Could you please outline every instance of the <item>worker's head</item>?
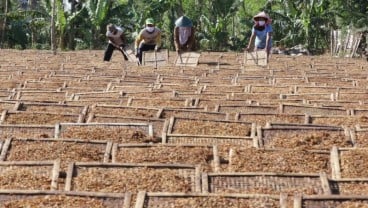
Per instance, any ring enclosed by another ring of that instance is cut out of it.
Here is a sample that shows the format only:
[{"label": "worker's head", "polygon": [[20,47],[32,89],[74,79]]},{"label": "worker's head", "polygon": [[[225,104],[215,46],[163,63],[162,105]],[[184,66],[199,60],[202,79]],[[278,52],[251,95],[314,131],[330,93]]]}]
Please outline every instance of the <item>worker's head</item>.
[{"label": "worker's head", "polygon": [[107,30],[112,33],[113,33],[117,30],[115,25],[110,23],[110,24],[107,25]]},{"label": "worker's head", "polygon": [[153,32],[155,27],[153,18],[147,18],[145,22],[146,30],[149,32]]},{"label": "worker's head", "polygon": [[269,24],[271,21],[270,17],[264,12],[261,12],[259,13],[253,17],[254,22],[258,25],[260,26],[264,26],[265,24]]}]

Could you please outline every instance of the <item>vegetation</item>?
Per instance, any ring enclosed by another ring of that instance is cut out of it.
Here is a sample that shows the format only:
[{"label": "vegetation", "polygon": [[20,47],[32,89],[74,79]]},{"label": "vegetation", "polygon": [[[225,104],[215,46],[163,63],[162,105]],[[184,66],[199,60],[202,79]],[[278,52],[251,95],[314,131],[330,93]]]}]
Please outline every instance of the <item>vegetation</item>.
[{"label": "vegetation", "polygon": [[273,20],[274,36],[274,45],[278,46],[289,47],[297,45],[302,45],[313,51],[323,51],[329,48],[330,30],[350,27],[362,31],[368,31],[368,0],[0,0],[0,48],[16,48],[23,49],[27,48],[50,49],[51,45],[52,8],[55,1],[56,8],[55,19],[56,43],[58,50],[97,49],[103,49],[106,42],[105,33],[107,24],[112,23],[123,26],[131,42],[143,26],[145,18],[152,17],[157,21],[157,25],[164,33],[164,47],[172,49],[173,45],[172,35],[175,19],[184,14],[192,19],[197,31],[197,47],[202,50],[224,51],[228,50],[239,51],[246,46],[253,23],[251,18],[260,11],[267,11]]}]

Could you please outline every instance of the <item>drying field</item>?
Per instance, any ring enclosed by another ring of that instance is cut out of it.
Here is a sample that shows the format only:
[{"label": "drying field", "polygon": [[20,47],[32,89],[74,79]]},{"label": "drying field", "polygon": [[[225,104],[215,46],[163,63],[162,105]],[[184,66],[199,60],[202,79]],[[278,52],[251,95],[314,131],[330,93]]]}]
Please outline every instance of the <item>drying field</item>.
[{"label": "drying field", "polygon": [[174,66],[175,53],[170,52],[168,63],[163,66],[137,66],[133,63],[124,62],[120,53],[115,52],[111,62],[102,62],[103,51],[86,51],[60,52],[54,55],[49,51],[32,51],[0,50],[0,207],[120,207],[128,208],[175,207],[304,208],[368,207],[368,63],[363,59],[339,58],[327,56],[296,56],[272,55],[267,67],[244,65],[243,53],[202,52],[197,66]]}]

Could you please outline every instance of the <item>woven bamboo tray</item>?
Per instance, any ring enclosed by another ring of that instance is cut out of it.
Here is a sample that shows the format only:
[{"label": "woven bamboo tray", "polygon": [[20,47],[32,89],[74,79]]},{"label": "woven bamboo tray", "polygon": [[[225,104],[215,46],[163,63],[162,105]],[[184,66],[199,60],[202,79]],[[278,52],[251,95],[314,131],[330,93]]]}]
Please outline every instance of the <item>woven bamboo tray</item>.
[{"label": "woven bamboo tray", "polygon": [[304,196],[300,195],[294,197],[294,208],[315,208],[319,207],[328,208],[339,208],[356,207],[360,207],[364,208],[368,206],[368,197],[367,195],[363,196],[357,195],[338,195],[320,196],[312,195],[314,196],[303,195]]},{"label": "woven bamboo tray", "polygon": [[351,135],[354,142],[354,146],[357,147],[362,147],[360,148],[368,147],[368,128],[364,126],[357,124],[355,128],[351,130]]},{"label": "woven bamboo tray", "polygon": [[14,79],[12,75],[10,74],[5,74],[7,75],[2,75],[0,80],[2,81],[1,84],[1,85],[3,89],[8,89],[19,88],[21,85],[21,81],[19,80]]},{"label": "woven bamboo tray", "polygon": [[190,95],[190,94],[181,95],[180,92],[178,95],[182,97],[184,96],[189,97],[201,99],[222,99],[220,100],[227,99],[229,97],[229,93],[225,92],[202,92],[200,93],[195,93]]},{"label": "woven bamboo tray", "polygon": [[344,92],[340,92],[338,93],[337,94],[337,100],[359,100],[364,101],[368,99],[368,93],[366,92],[350,92],[342,93]]},{"label": "woven bamboo tray", "polygon": [[53,81],[49,81],[41,80],[43,81],[33,80],[26,80],[23,85],[23,88],[26,89],[50,90],[51,89],[56,90],[60,88],[62,88],[66,86],[66,82]]},{"label": "woven bamboo tray", "polygon": [[58,207],[61,205],[65,206],[78,207],[83,207],[98,208],[102,207],[121,208],[131,208],[131,193],[111,193],[89,192],[56,191],[36,190],[0,190],[0,203],[6,207],[20,206],[41,207]]},{"label": "woven bamboo tray", "polygon": [[190,106],[190,99],[182,98],[172,98],[168,99],[154,98],[156,99],[148,98],[135,98],[131,97],[128,101],[127,106],[136,107],[151,107],[155,108],[170,107],[176,108],[177,107],[186,107]]},{"label": "woven bamboo tray", "polygon": [[70,105],[86,105],[90,106],[95,105],[116,105],[127,106],[127,104],[129,100],[128,98],[114,99],[116,98],[111,99],[101,98],[102,99],[86,100],[69,100],[62,102],[61,103],[61,104]]},{"label": "woven bamboo tray", "polygon": [[[294,149],[266,149],[252,148],[236,147],[229,150],[229,163],[227,171],[230,172],[264,172],[287,173],[303,173],[307,174],[324,172],[331,176],[332,169],[330,163],[330,151],[326,150],[316,150]],[[244,158],[248,158],[245,161]]]},{"label": "woven bamboo tray", "polygon": [[201,191],[200,184],[200,170],[199,166],[174,164],[151,164],[145,163],[135,164],[113,163],[115,164],[99,163],[70,163],[67,174],[65,187],[65,191],[89,191],[100,192],[117,193],[126,192],[137,193],[141,190],[145,190],[155,192],[181,192],[198,193]]},{"label": "woven bamboo tray", "polygon": [[117,90],[121,91],[125,94],[127,94],[139,92],[146,92],[151,91],[153,87],[151,83],[155,81],[149,82],[148,80],[142,81],[148,83],[142,83],[138,81],[133,81],[129,83],[130,82],[129,81],[124,81],[124,84],[120,83],[116,83],[110,84],[108,86],[108,90]]},{"label": "woven bamboo tray", "polygon": [[178,95],[176,91],[172,90],[156,90],[152,91],[148,91],[132,92],[122,92],[122,96],[126,97],[143,98],[149,98],[153,99],[157,98],[168,99],[176,97],[178,97]]},{"label": "woven bamboo tray", "polygon": [[62,114],[81,114],[86,115],[88,110],[88,106],[82,105],[68,105],[62,104],[46,103],[42,103],[22,102],[18,102],[15,108],[15,110],[19,111],[34,112],[56,112]]},{"label": "woven bamboo tray", "polygon": [[166,49],[161,49],[161,50],[156,52],[148,51],[143,52],[142,57],[142,63],[140,63],[144,66],[152,66],[157,68],[157,66],[164,66],[168,64],[169,55],[169,51]]},{"label": "woven bamboo tray", "polygon": [[206,84],[202,87],[201,92],[218,92],[229,93],[236,92],[240,93],[245,92],[246,88],[244,85],[222,85],[210,84]]},{"label": "woven bamboo tray", "polygon": [[255,136],[255,124],[250,122],[229,121],[225,120],[196,119],[190,118],[171,117],[168,128],[168,135],[178,135],[176,136],[185,135],[194,135],[212,137],[224,136],[236,138],[249,137]]},{"label": "woven bamboo tray", "polygon": [[322,107],[318,107],[306,105],[285,104],[281,104],[281,112],[283,113],[296,114],[300,114],[319,115],[349,115],[349,111],[343,108],[334,108]]},{"label": "woven bamboo tray", "polygon": [[323,124],[339,126],[344,126],[348,127],[353,128],[358,124],[368,124],[368,117],[366,118],[363,116],[359,116],[349,115],[351,116],[345,115],[307,115],[307,117],[308,123],[318,125],[323,125]]},{"label": "woven bamboo tray", "polygon": [[160,112],[160,118],[169,118],[173,117],[190,118],[194,119],[223,120],[227,120],[229,119],[229,115],[227,113],[213,112],[203,111],[187,109],[177,109],[167,108],[163,108]]},{"label": "woven bamboo tray", "polygon": [[7,90],[0,90],[0,99],[3,100],[9,100],[13,97],[15,93]]},{"label": "woven bamboo tray", "polygon": [[70,99],[76,100],[80,100],[82,101],[87,100],[92,100],[111,99],[118,99],[123,97],[121,96],[123,96],[121,91],[108,91],[96,92],[92,91],[94,92],[81,92],[75,93],[70,96]]},{"label": "woven bamboo tray", "polygon": [[190,92],[194,93],[195,92],[199,92],[202,87],[197,85],[198,84],[192,83],[182,83],[174,81],[175,82],[165,83],[158,83],[154,85],[154,89],[161,90],[166,90],[182,92]]},{"label": "woven bamboo tray", "polygon": [[292,93],[292,88],[288,86],[284,86],[266,85],[259,85],[253,84],[255,85],[248,85],[246,89],[246,92],[251,93],[274,93],[285,94]]},{"label": "woven bamboo tray", "polygon": [[290,195],[297,193],[308,195],[320,195],[331,194],[331,192],[326,174],[322,173],[318,174],[276,173],[266,172],[244,172],[240,173],[229,172],[225,173],[212,173],[202,174],[202,192],[205,193],[227,194],[225,193],[246,194],[262,194],[279,195],[283,193]]},{"label": "woven bamboo tray", "polygon": [[351,112],[352,115],[360,116],[362,117],[367,118],[368,113],[368,109],[352,109]]},{"label": "woven bamboo tray", "polygon": [[308,83],[312,83],[321,84],[328,86],[349,87],[353,87],[354,86],[352,81],[346,80],[340,77],[328,77],[328,75],[324,77],[319,73],[315,75],[307,75],[307,79]]},{"label": "woven bamboo tray", "polygon": [[231,93],[229,99],[232,100],[256,100],[273,99],[278,99],[280,98],[280,94],[276,93]]},{"label": "woven bamboo tray", "polygon": [[0,187],[2,190],[7,189],[30,190],[56,190],[58,187],[58,182],[60,163],[59,159],[54,161],[22,161],[4,162],[0,162],[0,172],[1,174]]},{"label": "woven bamboo tray", "polygon": [[[363,82],[361,81],[366,81],[366,79],[361,77],[361,74],[359,74],[355,75],[359,77],[355,77],[354,80],[358,81],[357,86],[351,87],[342,87],[338,88],[338,91],[336,92],[343,93],[367,93],[367,89],[358,85],[358,83]],[[349,76],[353,76],[352,74]]]},{"label": "woven bamboo tray", "polygon": [[16,95],[15,100],[23,101],[43,101],[58,102],[66,100],[67,98],[66,92],[52,91],[18,91]]},{"label": "woven bamboo tray", "polygon": [[336,93],[338,90],[338,88],[332,86],[328,87],[317,86],[303,85],[299,85],[294,87],[294,93],[298,94],[311,93],[319,92],[320,93]]},{"label": "woven bamboo tray", "polygon": [[349,114],[353,115],[349,109],[356,108],[361,106],[364,104],[360,101],[350,100],[340,101],[342,100],[337,101],[337,100],[332,101],[320,100],[308,100],[307,103],[314,106],[318,106],[331,108],[341,108],[349,110]]},{"label": "woven bamboo tray", "polygon": [[366,178],[360,178],[356,179],[352,178],[340,179],[333,179],[329,180],[329,183],[331,188],[332,194],[345,195],[367,195],[368,191],[368,177]]},{"label": "woven bamboo tray", "polygon": [[289,207],[290,202],[288,202],[286,196],[272,195],[261,195],[239,194],[202,194],[180,193],[156,193],[140,191],[138,194],[135,206],[135,208],[150,208],[148,207],[164,208],[171,207],[182,208],[190,206],[191,207],[224,207],[228,208],[251,207],[268,207],[277,208],[275,207],[285,208]]},{"label": "woven bamboo tray", "polygon": [[120,143],[133,142],[137,142],[139,143],[152,141],[153,137],[153,128],[152,124],[144,123],[87,123],[83,124],[69,123],[61,123],[55,126],[55,138],[68,138],[88,140],[104,140],[116,142]]},{"label": "woven bamboo tray", "polygon": [[[254,147],[258,147],[258,142],[255,136],[255,124],[250,123],[246,122],[241,122],[218,120],[208,120],[184,118],[179,118],[171,117],[169,122],[167,126],[164,126],[164,129],[167,129],[167,133],[163,138],[163,143],[174,144],[182,144],[205,145],[215,145],[224,146],[219,149],[220,154],[224,156],[224,153],[230,151],[227,149],[233,146]],[[211,131],[217,131],[221,131],[221,135]],[[177,126],[174,125],[179,125],[179,129]],[[182,122],[180,125],[180,120]]]},{"label": "woven bamboo tray", "polygon": [[185,52],[183,53],[177,54],[176,59],[174,62],[175,66],[182,67],[196,67],[198,64],[198,60],[201,54],[196,52]]},{"label": "woven bamboo tray", "polygon": [[87,141],[72,139],[7,139],[4,143],[0,156],[0,161],[32,161],[53,160],[60,159],[61,168],[66,168],[66,165],[70,162],[109,162],[111,156],[112,142],[100,141]]},{"label": "woven bamboo tray", "polygon": [[259,146],[267,148],[293,148],[316,149],[324,150],[332,148],[335,145],[342,147],[353,147],[353,142],[349,130],[345,128],[340,127],[328,126],[300,125],[296,124],[278,124],[273,126],[267,127],[257,127],[257,136],[259,140]]},{"label": "woven bamboo tray", "polygon": [[0,112],[2,112],[4,110],[13,110],[15,109],[17,104],[15,103],[17,102],[11,101],[1,101],[0,99]]},{"label": "woven bamboo tray", "polygon": [[[106,82],[94,82],[89,79],[87,75],[87,79],[86,80],[85,75],[83,79],[80,79],[76,78],[75,80],[71,80],[66,83],[66,85],[63,90],[66,91],[68,91],[69,87],[71,89],[75,88],[78,89],[96,89],[91,91],[96,91],[97,89],[106,90],[107,86],[110,81],[110,80]],[[70,75],[68,76],[72,76],[74,75]],[[67,76],[66,74],[65,76]],[[116,80],[116,77],[115,78]]]},{"label": "woven bamboo tray", "polygon": [[242,121],[252,122],[255,123],[260,126],[264,126],[268,123],[272,123],[277,122],[282,123],[280,122],[289,123],[297,123],[302,124],[307,122],[308,121],[306,115],[300,114],[288,114],[268,113],[244,113],[240,112],[242,113],[237,113],[235,116],[235,120]]},{"label": "woven bamboo tray", "polygon": [[295,93],[289,94],[280,94],[280,97],[283,99],[290,100],[288,99],[295,100],[297,99],[314,100],[331,101],[335,100],[335,95],[332,93],[321,93],[317,91],[318,93],[315,92],[311,93],[301,93],[293,94]]},{"label": "woven bamboo tray", "polygon": [[[151,118],[134,117],[122,116],[104,115],[100,115],[92,113],[90,113],[88,118],[85,123],[108,123],[106,122],[113,123],[144,123],[151,124],[153,129],[153,137],[157,139],[162,139],[164,133],[166,136],[166,130],[164,129],[165,123],[165,122],[169,122],[165,119]],[[162,140],[160,140],[155,141],[158,142]]]},{"label": "woven bamboo tray", "polygon": [[279,106],[274,106],[256,105],[242,105],[238,106],[228,105],[220,105],[214,109],[216,110],[214,111],[221,112],[228,112],[255,113],[267,113],[272,114],[281,112],[280,111]]},{"label": "woven bamboo tray", "polygon": [[366,162],[368,157],[367,148],[343,148],[335,146],[331,149],[331,166],[333,171],[332,178],[335,179],[343,179],[352,178],[350,179],[368,178],[368,167]]},{"label": "woven bamboo tray", "polygon": [[276,77],[271,80],[270,83],[272,83],[276,85],[290,85],[288,86],[297,85],[305,85],[307,82],[305,78],[306,77],[297,76],[293,77],[289,77],[285,76],[286,77],[281,76],[280,77]]},{"label": "woven bamboo tray", "polygon": [[61,114],[57,112],[34,112],[14,111],[10,111],[4,110],[1,115],[0,118],[0,124],[13,124],[17,125],[21,124],[44,125],[55,125],[56,123],[63,122],[69,122],[80,123],[84,122],[84,118],[85,119],[83,114],[68,114],[70,113]]},{"label": "woven bamboo tray", "polygon": [[13,138],[54,138],[55,134],[55,126],[53,125],[0,125],[0,136],[2,139]]},{"label": "woven bamboo tray", "polygon": [[112,151],[112,163],[149,163],[172,164],[177,164],[200,165],[202,171],[211,172],[215,172],[219,171],[220,159],[218,153],[217,147],[210,145],[190,145],[152,144],[114,144]]},{"label": "woven bamboo tray", "polygon": [[119,116],[130,117],[151,118],[159,118],[160,116],[160,109],[158,108],[138,107],[116,106],[118,105],[112,106],[114,105],[93,105],[90,112],[94,113],[96,115],[110,115]]}]

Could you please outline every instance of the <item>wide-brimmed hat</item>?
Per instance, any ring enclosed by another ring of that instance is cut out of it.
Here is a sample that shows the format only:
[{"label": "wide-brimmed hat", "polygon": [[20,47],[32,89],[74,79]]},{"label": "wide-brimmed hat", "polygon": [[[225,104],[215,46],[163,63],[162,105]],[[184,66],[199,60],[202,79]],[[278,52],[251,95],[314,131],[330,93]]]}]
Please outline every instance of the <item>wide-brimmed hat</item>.
[{"label": "wide-brimmed hat", "polygon": [[189,18],[185,16],[182,16],[175,21],[175,26],[178,27],[192,27],[193,25],[192,21]]},{"label": "wide-brimmed hat", "polygon": [[259,13],[253,17],[253,21],[256,22],[257,22],[256,19],[257,18],[265,18],[266,20],[266,24],[271,24],[272,20],[264,11],[263,11]]},{"label": "wide-brimmed hat", "polygon": [[270,17],[263,11],[259,13],[253,17],[253,20],[256,21],[256,18],[265,18],[267,21],[270,20]]},{"label": "wide-brimmed hat", "polygon": [[145,22],[145,24],[150,24],[154,25],[154,21],[153,18],[147,18]]}]

